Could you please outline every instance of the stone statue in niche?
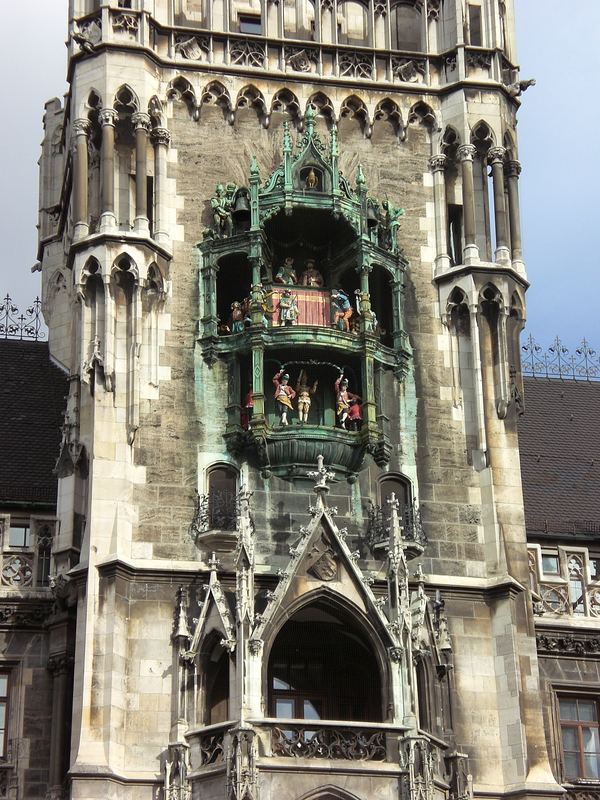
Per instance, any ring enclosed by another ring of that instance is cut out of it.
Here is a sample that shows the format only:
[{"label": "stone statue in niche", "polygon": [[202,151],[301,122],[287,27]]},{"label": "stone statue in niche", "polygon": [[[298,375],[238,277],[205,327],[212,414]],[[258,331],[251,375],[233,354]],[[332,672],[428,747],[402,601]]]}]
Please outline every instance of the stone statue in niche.
[{"label": "stone statue in niche", "polygon": [[218,238],[223,238],[230,237],[233,232],[233,223],[232,216],[233,202],[237,187],[234,183],[229,183],[226,188],[223,184],[217,184],[215,191],[215,195],[210,202],[213,213],[213,217],[215,228],[215,232]]},{"label": "stone statue in niche", "polygon": [[399,224],[399,219],[404,213],[404,209],[395,206],[388,200],[383,200],[382,205],[380,235],[380,240],[379,244],[393,252],[397,252],[398,245],[397,239]]},{"label": "stone statue in niche", "polygon": [[289,256],[285,258],[284,263],[277,272],[274,279],[276,283],[287,285],[296,285],[298,282],[297,275],[294,269],[294,258]]},{"label": "stone statue in niche", "polygon": [[349,410],[353,401],[356,403],[361,400],[360,396],[353,393],[348,390],[348,380],[342,371],[334,385],[334,389],[336,397],[336,417],[338,422],[338,426],[342,428],[346,428],[346,424],[349,414]]},{"label": "stone statue in niche", "polygon": [[305,286],[319,288],[323,287],[324,283],[323,277],[319,270],[316,267],[316,263],[314,259],[307,259],[304,270],[301,275],[300,280],[300,285]]},{"label": "stone statue in niche", "polygon": [[297,300],[295,295],[293,295],[290,289],[285,289],[282,294],[279,301],[280,321],[280,326],[290,326],[297,325],[297,321],[299,316],[299,310]]},{"label": "stone statue in niche", "polygon": [[275,386],[275,392],[274,396],[276,401],[281,426],[288,426],[287,413],[293,410],[292,401],[296,396],[295,392],[289,384],[289,374],[285,373],[281,368],[272,379]]},{"label": "stone statue in niche", "polygon": [[318,179],[317,175],[312,167],[311,167],[305,180],[305,188],[311,190],[315,190],[318,186]]},{"label": "stone statue in niche", "polygon": [[297,399],[297,405],[300,423],[307,423],[311,404],[311,396],[315,394],[318,386],[318,380],[315,380],[311,387],[308,375],[303,368],[299,375],[296,387]]},{"label": "stone statue in niche", "polygon": [[349,332],[350,330],[350,319],[353,313],[352,305],[348,296],[343,290],[335,290],[331,292],[331,300],[332,322],[333,327]]}]

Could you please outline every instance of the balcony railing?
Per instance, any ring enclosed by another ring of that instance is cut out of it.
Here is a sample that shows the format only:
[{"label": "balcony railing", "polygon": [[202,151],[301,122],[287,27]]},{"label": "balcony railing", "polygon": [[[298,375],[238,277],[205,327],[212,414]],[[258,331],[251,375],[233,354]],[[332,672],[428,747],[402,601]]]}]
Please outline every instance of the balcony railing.
[{"label": "balcony railing", "polygon": [[[401,522],[403,526],[402,539],[408,545],[414,545],[419,549],[424,548],[427,543],[427,537],[423,529],[419,507],[414,502],[404,506],[401,518]],[[389,542],[389,511],[371,503],[368,514],[369,518],[367,530],[367,541],[371,549],[383,547]]]},{"label": "balcony railing", "polygon": [[329,727],[323,728],[308,724],[286,726],[274,726],[271,731],[271,742],[272,754],[279,757],[337,759],[356,761],[387,761],[386,733],[382,730]]}]

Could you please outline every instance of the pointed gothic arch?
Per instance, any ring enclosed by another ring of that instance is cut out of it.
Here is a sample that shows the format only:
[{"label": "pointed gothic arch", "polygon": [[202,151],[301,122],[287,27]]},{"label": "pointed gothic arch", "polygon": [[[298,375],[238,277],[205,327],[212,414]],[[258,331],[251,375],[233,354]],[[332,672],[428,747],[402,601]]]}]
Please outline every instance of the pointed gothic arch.
[{"label": "pointed gothic arch", "polygon": [[382,722],[386,713],[384,669],[378,648],[366,617],[359,609],[336,592],[321,589],[310,593],[286,612],[265,653],[265,701],[270,716],[299,719],[343,719],[370,722]]},{"label": "pointed gothic arch", "polygon": [[[373,722],[384,721],[389,711],[389,701],[391,689],[388,652],[391,642],[385,629],[378,630],[372,617],[346,596],[323,581],[281,609],[266,627],[263,634],[264,645],[263,672],[263,696],[269,713],[276,711],[272,689],[273,674],[272,669],[273,659],[280,649],[275,645],[291,620],[306,621],[312,626],[311,617],[313,610],[336,619],[353,633],[355,643],[361,641],[361,652],[368,655],[367,659],[373,668],[374,689],[363,709],[364,715],[353,718]],[[343,704],[333,693],[325,701],[325,713],[332,713],[328,709],[337,709],[337,713],[341,713]],[[320,636],[323,642],[330,642],[329,634]]]},{"label": "pointed gothic arch", "polygon": [[372,132],[372,128],[367,107],[364,101],[356,95],[352,95],[345,98],[340,107],[340,120],[345,119],[354,119],[358,120],[362,131],[366,138],[370,138]]},{"label": "pointed gothic arch", "polygon": [[396,136],[400,137],[404,132],[404,128],[401,111],[397,103],[390,98],[384,98],[376,106],[373,118],[375,122],[387,122],[392,125]]},{"label": "pointed gothic arch", "polygon": [[199,106],[194,88],[188,79],[180,75],[171,80],[167,88],[166,95],[167,100],[171,100],[185,104],[191,116],[196,120],[198,114]]},{"label": "pointed gothic arch", "polygon": [[297,800],[361,800],[357,796],[347,790],[333,784],[326,784],[315,789],[312,789],[302,796]]},{"label": "pointed gothic arch", "polygon": [[312,106],[316,115],[324,118],[330,127],[334,122],[335,124],[336,116],[333,103],[329,97],[322,92],[319,91],[312,94],[308,99],[307,106]]},{"label": "pointed gothic arch", "polygon": [[132,114],[140,110],[140,102],[137,95],[129,84],[122,84],[115,93],[113,100],[113,107],[120,113]]}]

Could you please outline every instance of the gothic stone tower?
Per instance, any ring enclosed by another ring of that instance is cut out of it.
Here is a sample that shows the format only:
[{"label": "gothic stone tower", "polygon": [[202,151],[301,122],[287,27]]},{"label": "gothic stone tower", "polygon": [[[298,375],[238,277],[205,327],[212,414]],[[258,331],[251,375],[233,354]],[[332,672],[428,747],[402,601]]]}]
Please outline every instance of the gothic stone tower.
[{"label": "gothic stone tower", "polygon": [[527,284],[521,249],[515,119],[523,89],[515,64],[512,0],[127,0],[70,0],[67,101],[47,103],[41,168],[40,257],[51,353],[69,374],[69,394],[59,462],[59,529],[53,553],[57,610],[70,623],[51,629],[50,656],[74,655],[72,709],[64,691],[55,698],[50,795],[68,790],[74,798],[323,798],[548,798],[562,792],[549,770],[538,687],[516,430],[521,381],[518,343]]}]

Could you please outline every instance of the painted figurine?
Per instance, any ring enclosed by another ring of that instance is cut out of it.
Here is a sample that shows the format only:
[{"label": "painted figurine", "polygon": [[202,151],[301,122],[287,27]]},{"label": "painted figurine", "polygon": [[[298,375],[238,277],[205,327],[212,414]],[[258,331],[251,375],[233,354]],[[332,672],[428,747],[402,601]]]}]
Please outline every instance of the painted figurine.
[{"label": "painted figurine", "polygon": [[289,326],[296,325],[299,315],[299,310],[296,298],[289,289],[285,289],[282,294],[279,301],[280,321],[280,326]]},{"label": "painted figurine", "polygon": [[308,376],[305,370],[301,370],[298,379],[296,388],[297,398],[297,407],[299,415],[299,419],[300,423],[307,423],[311,404],[311,396],[315,394],[318,386],[318,380],[315,380],[311,387]]},{"label": "painted figurine", "polygon": [[285,426],[289,424],[287,418],[288,412],[293,410],[292,401],[295,397],[296,393],[289,384],[289,375],[281,369],[273,378],[273,382],[275,386],[275,392],[274,394],[280,419],[280,425]]},{"label": "painted figurine", "polygon": [[343,372],[341,372],[334,385],[334,389],[336,397],[336,415],[339,427],[345,428],[351,401],[358,401],[362,400],[359,396],[348,391],[348,381]]},{"label": "painted figurine", "polygon": [[232,210],[233,204],[233,197],[236,188],[234,184],[228,184],[227,189],[220,183],[216,185],[215,195],[210,202],[213,213],[213,218],[215,225],[216,232],[218,237],[223,238],[231,236],[233,232]]},{"label": "painted figurine", "polygon": [[305,265],[305,269],[301,275],[300,282],[302,286],[322,288],[324,284],[324,280],[322,275],[316,267],[314,259],[308,259]]},{"label": "painted figurine", "polygon": [[253,393],[252,389],[249,389],[244,399],[242,406],[241,423],[243,428],[247,430],[250,426],[253,414],[254,405],[253,402]]},{"label": "painted figurine", "polygon": [[305,180],[305,188],[311,190],[315,190],[318,186],[318,179],[316,174],[313,168],[311,167],[309,172]]},{"label": "painted figurine", "polygon": [[249,321],[246,313],[244,309],[244,304],[238,301],[234,301],[231,305],[231,313],[229,323],[229,327],[232,334],[243,332],[245,328],[245,323]]},{"label": "painted figurine", "polygon": [[360,431],[362,424],[362,414],[361,399],[350,400],[350,405],[348,410],[346,426],[349,431]]},{"label": "painted figurine", "polygon": [[294,269],[294,261],[293,257],[286,257],[283,264],[277,272],[274,279],[275,282],[286,285],[296,285],[298,281],[296,273]]},{"label": "painted figurine", "polygon": [[341,330],[350,331],[350,325],[349,321],[353,313],[352,305],[348,296],[343,290],[337,290],[331,292],[332,314],[333,320],[331,325]]}]

